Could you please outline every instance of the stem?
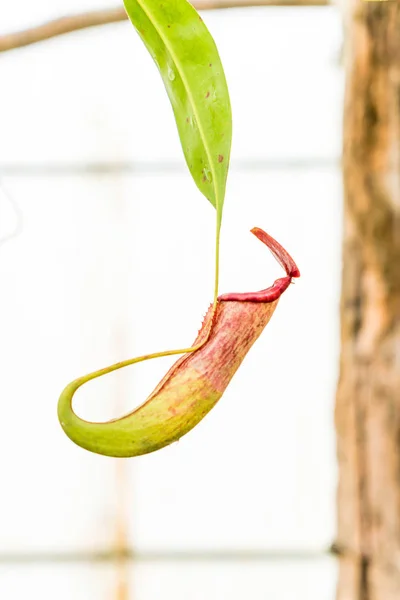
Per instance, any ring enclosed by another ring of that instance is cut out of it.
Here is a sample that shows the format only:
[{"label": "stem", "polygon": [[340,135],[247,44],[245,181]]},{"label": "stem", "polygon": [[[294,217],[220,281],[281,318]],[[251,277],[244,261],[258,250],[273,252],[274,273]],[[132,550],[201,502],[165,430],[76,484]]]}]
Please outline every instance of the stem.
[{"label": "stem", "polygon": [[220,243],[221,216],[217,212],[216,227],[215,252],[215,269],[214,290],[214,294],[213,305],[215,310],[217,303],[219,283],[219,265]]}]

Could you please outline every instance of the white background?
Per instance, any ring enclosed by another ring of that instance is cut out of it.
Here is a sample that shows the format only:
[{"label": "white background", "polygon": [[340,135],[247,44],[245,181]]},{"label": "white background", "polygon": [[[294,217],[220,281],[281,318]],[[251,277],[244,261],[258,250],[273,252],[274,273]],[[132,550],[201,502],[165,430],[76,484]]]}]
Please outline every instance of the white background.
[{"label": "white background", "polygon": [[[214,210],[198,192],[185,167],[172,114],[160,77],[129,22],[62,37],[36,46],[0,55],[1,104],[0,117],[0,238],[6,237],[18,223],[15,209],[3,192],[11,194],[21,218],[19,235],[0,245],[0,463],[0,597],[13,600],[29,597],[45,600],[204,600],[334,600],[336,566],[326,551],[334,539],[336,474],[333,408],[338,366],[338,334],[342,192],[339,166],[343,77],[340,64],[341,24],[335,8],[260,8],[203,13],[219,48],[229,85],[234,117],[234,139],[224,218],[221,263],[221,292],[260,289],[281,275],[279,267],[247,230],[256,225],[267,230],[292,252],[303,277],[284,296],[275,315],[220,402],[197,428],[172,447],[145,457],[119,461],[90,454],[73,445],[63,434],[56,417],[57,398],[64,385],[79,375],[127,357],[191,344],[213,295]],[[174,359],[162,359],[125,370],[92,383],[77,396],[77,412],[92,420],[114,417],[142,402]],[[70,12],[108,5],[100,0],[25,0],[0,6],[0,34]],[[135,555],[126,562],[115,558],[121,549]]]}]

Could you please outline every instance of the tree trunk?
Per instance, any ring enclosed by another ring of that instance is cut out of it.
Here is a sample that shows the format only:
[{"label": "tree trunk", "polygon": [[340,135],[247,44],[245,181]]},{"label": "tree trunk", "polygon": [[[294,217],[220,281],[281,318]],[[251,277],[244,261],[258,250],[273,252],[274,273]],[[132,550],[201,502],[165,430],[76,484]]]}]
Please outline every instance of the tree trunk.
[{"label": "tree trunk", "polygon": [[344,120],[344,235],[341,315],[341,335],[342,351],[336,409],[337,447],[339,466],[337,551],[339,555],[338,600],[400,600],[400,5],[398,1],[370,2],[359,0],[347,0],[344,8],[347,34],[345,115]]}]

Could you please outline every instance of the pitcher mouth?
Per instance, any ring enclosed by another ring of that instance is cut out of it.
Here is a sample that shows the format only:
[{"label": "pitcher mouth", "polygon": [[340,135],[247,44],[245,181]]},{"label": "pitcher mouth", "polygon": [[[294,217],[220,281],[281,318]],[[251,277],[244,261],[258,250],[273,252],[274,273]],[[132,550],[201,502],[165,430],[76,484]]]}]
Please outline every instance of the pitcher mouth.
[{"label": "pitcher mouth", "polygon": [[277,279],[272,286],[256,292],[242,293],[229,293],[223,294],[218,297],[219,302],[228,301],[251,302],[269,303],[277,300],[292,282],[292,278],[296,278],[300,276],[300,272],[295,262],[288,252],[270,235],[260,228],[254,227],[251,231],[256,237],[268,247],[274,257],[286,272],[286,277]]}]

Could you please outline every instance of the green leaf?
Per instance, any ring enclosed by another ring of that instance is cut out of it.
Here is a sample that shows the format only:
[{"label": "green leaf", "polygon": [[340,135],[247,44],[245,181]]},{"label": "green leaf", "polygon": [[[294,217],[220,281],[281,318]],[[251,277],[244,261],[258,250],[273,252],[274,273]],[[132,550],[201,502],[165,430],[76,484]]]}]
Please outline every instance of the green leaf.
[{"label": "green leaf", "polygon": [[196,185],[217,210],[217,221],[220,226],[229,163],[232,131],[231,109],[227,85],[221,61],[214,41],[196,10],[185,0],[123,0],[129,17],[149,51],[159,69],[172,105],[185,158]]}]

